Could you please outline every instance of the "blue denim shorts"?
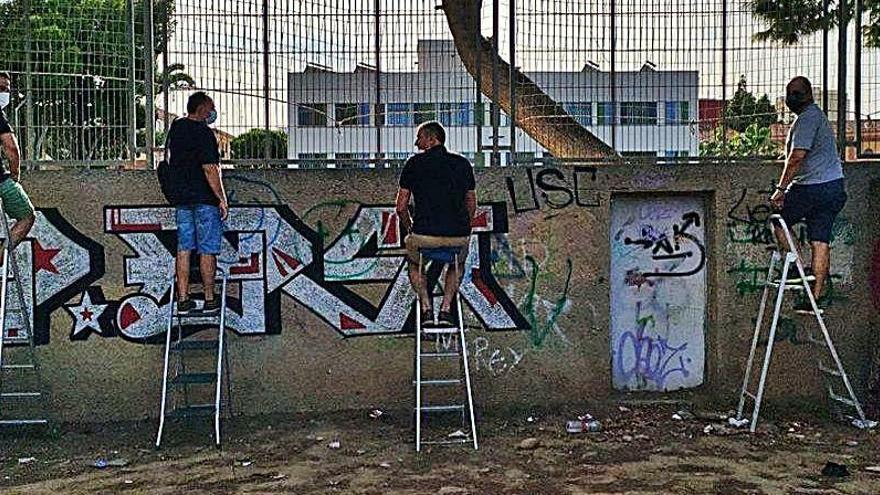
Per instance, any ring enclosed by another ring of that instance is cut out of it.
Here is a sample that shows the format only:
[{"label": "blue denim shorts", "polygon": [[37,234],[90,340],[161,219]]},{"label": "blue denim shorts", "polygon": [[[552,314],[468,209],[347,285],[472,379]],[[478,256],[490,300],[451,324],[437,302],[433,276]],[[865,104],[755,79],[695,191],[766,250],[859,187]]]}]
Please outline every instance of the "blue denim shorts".
[{"label": "blue denim shorts", "polygon": [[218,255],[221,250],[221,243],[224,226],[221,219],[219,207],[210,205],[199,204],[195,205],[180,206],[176,207],[176,215],[178,242],[178,251],[191,251],[195,249],[200,254]]},{"label": "blue denim shorts", "polygon": [[847,200],[844,179],[838,179],[829,182],[807,185],[793,185],[785,195],[781,215],[788,225],[792,226],[802,220],[806,223],[809,240],[827,243],[831,242],[832,232],[834,220],[843,207]]}]

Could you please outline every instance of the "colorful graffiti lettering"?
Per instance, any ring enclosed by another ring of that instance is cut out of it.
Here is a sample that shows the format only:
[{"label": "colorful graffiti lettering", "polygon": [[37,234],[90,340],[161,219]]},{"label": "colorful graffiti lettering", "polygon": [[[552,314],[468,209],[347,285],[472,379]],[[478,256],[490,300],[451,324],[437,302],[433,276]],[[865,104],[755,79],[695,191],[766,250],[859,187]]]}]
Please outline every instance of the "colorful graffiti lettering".
[{"label": "colorful graffiti lettering", "polygon": [[[227,270],[232,286],[227,324],[239,334],[269,334],[281,332],[280,311],[282,293],[294,299],[344,336],[376,335],[411,331],[414,324],[413,303],[415,299],[405,270],[400,226],[393,205],[358,205],[347,225],[325,246],[326,231],[313,230],[284,205],[253,205],[232,207],[227,221],[219,264]],[[93,333],[104,337],[117,336],[134,341],[152,341],[165,330],[176,241],[176,227],[172,208],[159,206],[106,206],[105,211],[105,232],[118,236],[134,253],[124,259],[125,286],[138,289],[117,301],[107,301],[96,287],[83,292],[79,302],[66,307],[74,320],[70,338],[83,340]],[[480,206],[461,290],[462,296],[480,323],[489,330],[528,329],[528,323],[496,281],[491,271],[490,254],[490,235],[506,233],[506,208],[502,202]],[[376,304],[351,289],[350,284],[385,284],[384,294]],[[429,276],[436,282],[439,272],[438,268],[429,270]]]}]

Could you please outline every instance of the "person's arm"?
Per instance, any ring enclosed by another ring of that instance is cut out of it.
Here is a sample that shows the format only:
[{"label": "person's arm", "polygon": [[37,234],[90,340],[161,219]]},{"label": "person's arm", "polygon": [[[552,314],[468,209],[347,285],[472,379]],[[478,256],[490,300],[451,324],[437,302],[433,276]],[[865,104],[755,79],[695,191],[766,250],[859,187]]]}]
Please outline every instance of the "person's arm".
[{"label": "person's arm", "polygon": [[412,219],[408,208],[411,196],[411,191],[402,187],[400,187],[397,194],[396,201],[396,211],[403,227],[408,233],[412,228]]},{"label": "person's arm", "polygon": [[221,216],[221,218],[225,220],[228,214],[228,206],[225,192],[222,180],[220,165],[218,164],[203,164],[202,168],[208,183],[212,191],[219,201],[219,205]]},{"label": "person's arm", "polygon": [[9,161],[9,170],[11,178],[18,183],[20,176],[20,152],[18,143],[14,133],[9,132],[7,133],[0,134],[0,142],[1,142],[6,155]]},{"label": "person's arm", "polygon": [[799,171],[808,150],[800,149],[793,149],[786,159],[782,173],[773,193],[770,198],[771,204],[778,209],[782,208],[784,201],[784,195],[791,183],[793,179]]},{"label": "person's arm", "polygon": [[477,200],[475,190],[468,190],[465,195],[465,204],[469,217],[469,222],[472,226],[476,215],[477,204]]}]

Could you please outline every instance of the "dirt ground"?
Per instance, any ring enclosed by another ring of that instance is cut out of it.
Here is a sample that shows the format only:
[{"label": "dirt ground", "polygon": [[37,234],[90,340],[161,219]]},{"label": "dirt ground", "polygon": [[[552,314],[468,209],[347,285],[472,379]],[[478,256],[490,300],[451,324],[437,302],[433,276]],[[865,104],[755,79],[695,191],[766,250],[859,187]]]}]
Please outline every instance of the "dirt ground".
[{"label": "dirt ground", "polygon": [[[718,412],[695,411],[681,420],[672,419],[681,405],[648,403],[607,404],[592,412],[605,427],[598,433],[568,434],[563,425],[576,411],[537,414],[533,412],[499,414],[480,418],[480,451],[460,446],[436,446],[414,453],[410,420],[404,413],[385,413],[374,419],[367,410],[333,415],[241,418],[228,422],[223,450],[211,447],[211,430],[205,417],[168,424],[166,442],[161,450],[152,449],[155,421],[96,425],[68,425],[53,433],[40,435],[5,434],[0,449],[0,492],[19,494],[213,494],[236,493],[261,494],[588,494],[880,494],[880,474],[866,468],[880,465],[880,433],[820,419],[800,417],[772,417],[755,436],[723,426]],[[844,464],[850,474],[837,478],[820,474],[828,461]],[[454,426],[433,424],[429,432],[454,430]],[[100,458],[112,464],[100,470],[93,465]]]}]

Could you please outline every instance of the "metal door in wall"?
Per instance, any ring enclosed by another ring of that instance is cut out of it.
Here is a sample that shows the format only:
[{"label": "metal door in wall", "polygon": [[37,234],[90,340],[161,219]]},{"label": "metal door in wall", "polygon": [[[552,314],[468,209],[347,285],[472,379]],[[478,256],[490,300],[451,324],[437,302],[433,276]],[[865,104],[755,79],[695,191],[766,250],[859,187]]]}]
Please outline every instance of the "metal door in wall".
[{"label": "metal door in wall", "polygon": [[707,295],[704,200],[698,196],[673,195],[648,197],[615,195],[612,199],[610,239],[611,249],[611,353],[613,387],[619,390],[664,391],[699,386],[704,378],[706,301]]}]

